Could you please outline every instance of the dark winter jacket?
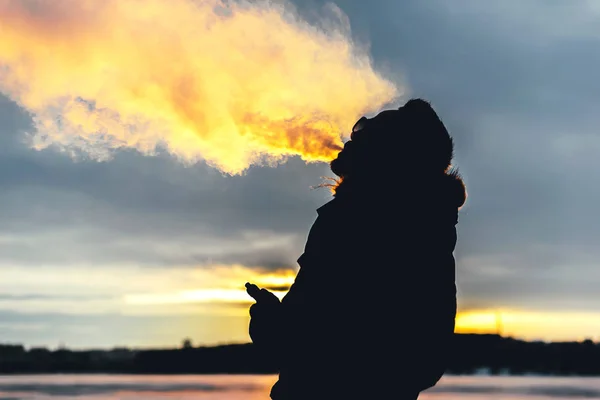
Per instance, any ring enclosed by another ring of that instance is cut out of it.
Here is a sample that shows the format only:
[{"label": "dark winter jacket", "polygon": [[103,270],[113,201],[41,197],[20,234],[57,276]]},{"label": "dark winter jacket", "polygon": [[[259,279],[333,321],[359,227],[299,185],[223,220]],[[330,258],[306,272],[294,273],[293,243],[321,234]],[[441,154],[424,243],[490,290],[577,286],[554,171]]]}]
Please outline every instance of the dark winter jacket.
[{"label": "dark winter jacket", "polygon": [[[446,369],[448,352],[455,325],[456,305],[455,264],[453,253],[457,239],[456,230],[459,209],[465,201],[465,190],[460,177],[452,172],[434,177],[411,177],[404,179],[397,192],[360,196],[346,192],[318,209],[318,216],[310,231],[304,252],[298,260],[300,268],[295,281],[279,308],[270,318],[253,323],[263,326],[251,332],[254,342],[269,356],[275,359],[280,369],[279,380],[270,392],[273,400],[318,399],[415,398],[419,392],[435,385]],[[276,332],[276,338],[261,340],[260,331]]]}]

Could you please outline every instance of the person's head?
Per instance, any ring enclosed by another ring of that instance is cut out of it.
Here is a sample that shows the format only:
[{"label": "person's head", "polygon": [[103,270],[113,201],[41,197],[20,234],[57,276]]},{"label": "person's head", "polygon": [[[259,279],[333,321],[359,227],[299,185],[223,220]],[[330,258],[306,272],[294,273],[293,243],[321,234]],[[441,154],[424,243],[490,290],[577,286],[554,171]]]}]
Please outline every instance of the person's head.
[{"label": "person's head", "polygon": [[340,177],[341,182],[372,182],[375,176],[387,179],[402,172],[407,172],[411,175],[430,175],[438,173],[443,174],[450,168],[453,155],[453,141],[441,120],[428,102],[420,99],[412,99],[398,109],[383,111],[371,119],[363,117],[356,123],[351,134],[351,138],[330,165],[333,173]]}]

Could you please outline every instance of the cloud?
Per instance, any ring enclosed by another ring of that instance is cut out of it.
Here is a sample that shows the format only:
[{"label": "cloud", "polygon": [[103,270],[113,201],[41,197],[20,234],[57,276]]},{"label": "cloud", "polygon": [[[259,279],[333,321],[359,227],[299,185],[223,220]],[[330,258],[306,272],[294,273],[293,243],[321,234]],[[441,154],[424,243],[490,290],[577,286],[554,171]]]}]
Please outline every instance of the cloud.
[{"label": "cloud", "polygon": [[249,341],[247,328],[249,320],[248,310],[252,300],[245,291],[244,283],[249,280],[261,286],[289,286],[295,277],[294,270],[270,270],[252,269],[239,265],[226,265],[194,268],[176,267],[154,269],[137,266],[78,266],[68,267],[1,266],[2,278],[0,285],[0,326],[3,342],[23,342],[30,346],[41,345],[54,347],[60,343],[75,347],[107,347],[122,345],[137,347],[178,346],[183,337],[191,337],[197,342],[208,344]]},{"label": "cloud", "polygon": [[[131,265],[105,266],[101,268],[83,265],[73,266],[32,267],[24,268],[20,266],[2,268],[3,280],[0,284],[0,309],[7,311],[32,312],[58,312],[72,314],[101,314],[109,312],[119,312],[131,315],[148,314],[148,309],[155,314],[197,313],[210,312],[210,307],[201,309],[186,307],[204,304],[230,303],[236,304],[244,301],[248,307],[252,301],[246,291],[244,284],[249,281],[264,287],[276,287],[290,286],[296,276],[293,269],[274,270],[251,268],[237,264],[190,267],[176,267],[152,269]],[[231,310],[240,315],[237,308]],[[160,308],[153,306],[169,306]]]},{"label": "cloud", "polygon": [[296,154],[308,161],[329,161],[341,148],[341,137],[364,112],[377,110],[403,92],[372,69],[370,55],[350,41],[347,23],[342,11],[330,4],[318,25],[311,25],[299,18],[292,7],[284,1],[236,1],[148,0],[141,9],[136,0],[110,0],[85,3],[75,0],[37,0],[18,2],[0,1],[0,22],[2,26],[0,45],[0,90],[33,114],[36,129],[32,138],[32,147],[43,148],[54,145],[76,155],[82,153],[100,161],[109,158],[113,149],[130,148],[151,156],[164,149],[188,164],[203,160],[227,173],[241,173],[253,164],[278,162]]},{"label": "cloud", "polygon": [[[299,166],[293,163],[275,173],[257,169],[248,173],[246,181],[230,182],[220,177],[204,179],[207,168],[179,171],[171,165],[150,165],[146,170],[135,168],[135,157],[128,163],[111,164],[107,168],[78,164],[71,168],[62,162],[44,165],[30,159],[0,160],[6,167],[0,173],[2,186],[0,216],[3,221],[0,231],[0,260],[5,264],[43,265],[104,264],[134,263],[161,266],[218,263],[237,263],[275,268],[294,267],[301,252],[306,233],[316,215],[315,209],[329,197],[326,190],[310,190],[310,184],[320,183],[319,174],[307,175],[290,183],[287,173]],[[179,173],[190,176],[189,185],[177,179]]]}]

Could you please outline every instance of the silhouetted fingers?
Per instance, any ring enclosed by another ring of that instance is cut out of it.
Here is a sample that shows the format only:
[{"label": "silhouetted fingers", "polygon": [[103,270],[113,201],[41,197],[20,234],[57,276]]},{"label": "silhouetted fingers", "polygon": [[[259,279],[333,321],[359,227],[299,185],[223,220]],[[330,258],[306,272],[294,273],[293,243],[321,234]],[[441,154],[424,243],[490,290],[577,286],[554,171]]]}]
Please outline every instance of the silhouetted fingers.
[{"label": "silhouetted fingers", "polygon": [[253,298],[258,301],[260,296],[260,292],[259,288],[255,285],[248,282],[245,285],[247,293]]}]

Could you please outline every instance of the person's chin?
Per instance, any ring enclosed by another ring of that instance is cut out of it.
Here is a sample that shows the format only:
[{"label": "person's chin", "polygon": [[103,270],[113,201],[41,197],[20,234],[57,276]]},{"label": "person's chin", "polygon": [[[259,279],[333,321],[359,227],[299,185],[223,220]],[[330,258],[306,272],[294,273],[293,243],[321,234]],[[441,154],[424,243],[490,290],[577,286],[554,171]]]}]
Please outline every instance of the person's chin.
[{"label": "person's chin", "polygon": [[338,156],[338,157],[330,162],[330,168],[333,173],[339,177],[343,177],[347,171],[347,167],[346,163],[342,157]]}]

